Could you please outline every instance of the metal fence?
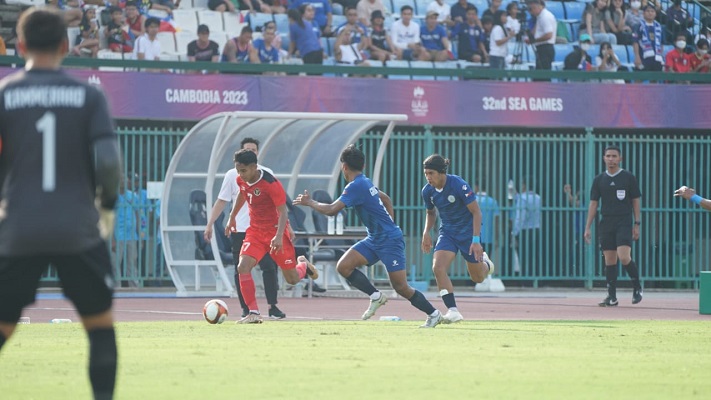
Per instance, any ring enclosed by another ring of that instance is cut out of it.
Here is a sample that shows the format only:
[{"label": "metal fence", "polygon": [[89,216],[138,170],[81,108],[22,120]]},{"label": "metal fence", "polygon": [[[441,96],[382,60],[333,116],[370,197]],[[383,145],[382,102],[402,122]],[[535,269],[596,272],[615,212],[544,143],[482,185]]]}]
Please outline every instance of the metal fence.
[{"label": "metal fence", "polygon": [[[450,173],[459,175],[498,201],[500,215],[496,218],[494,241],[484,247],[497,265],[497,274],[511,283],[532,286],[558,286],[589,287],[604,283],[600,253],[595,244],[586,245],[582,239],[591,183],[596,174],[603,172],[602,152],[606,144],[619,144],[623,153],[623,167],[637,176],[643,194],[641,237],[633,246],[633,257],[637,262],[646,287],[697,288],[699,270],[708,270],[711,250],[711,218],[688,202],[672,197],[673,190],[684,183],[696,187],[703,193],[711,193],[711,137],[700,135],[649,134],[634,132],[619,134],[599,134],[589,129],[555,133],[524,133],[499,130],[455,129],[424,127],[401,127],[393,135],[388,145],[380,186],[393,200],[397,222],[403,229],[407,242],[407,254],[412,276],[418,280],[432,280],[432,256],[419,251],[425,213],[420,191],[425,182],[421,165],[425,157],[436,152],[451,159]],[[186,130],[151,130],[140,128],[120,128],[119,136],[124,159],[124,173],[128,180],[127,188],[139,194],[128,212],[136,212],[139,220],[141,237],[137,242],[136,269],[132,268],[132,256],[125,246],[112,246],[116,271],[123,286],[171,285],[170,279],[164,266],[158,233],[159,201],[145,199],[146,182],[162,181],[172,155]],[[513,203],[507,199],[507,184],[511,179],[518,190],[523,181],[542,198],[540,237],[526,255],[515,246],[510,234]],[[382,139],[382,132],[375,130],[365,135],[359,142],[368,160],[374,160]],[[453,280],[466,284],[469,280],[465,264],[460,257],[450,270]],[[520,273],[514,271],[514,251],[519,254]],[[577,202],[564,193],[564,185],[570,185]],[[359,224],[354,215],[348,215],[347,222],[352,225]],[[54,282],[56,275],[51,273],[44,279]],[[373,165],[367,164],[366,175]]]}]

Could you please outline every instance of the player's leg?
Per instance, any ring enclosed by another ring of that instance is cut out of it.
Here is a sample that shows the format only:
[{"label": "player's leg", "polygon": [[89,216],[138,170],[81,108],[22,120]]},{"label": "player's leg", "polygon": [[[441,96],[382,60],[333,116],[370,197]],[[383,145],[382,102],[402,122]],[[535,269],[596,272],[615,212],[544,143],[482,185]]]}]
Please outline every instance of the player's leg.
[{"label": "player's leg", "polygon": [[277,266],[275,262],[269,254],[267,254],[258,262],[262,273],[265,294],[269,308],[269,316],[278,319],[285,318],[286,316],[277,306],[278,285]]},{"label": "player's leg", "polygon": [[373,316],[378,308],[387,302],[387,297],[375,288],[372,283],[365,274],[357,268],[370,265],[377,262],[378,258],[373,246],[372,240],[367,238],[358,242],[344,253],[337,263],[336,269],[351,285],[370,297],[370,303],[368,308],[364,313],[361,318],[366,320]]},{"label": "player's leg", "polygon": [[114,390],[117,365],[117,351],[112,312],[113,280],[109,254],[104,243],[100,244],[78,255],[55,257],[53,263],[57,269],[58,275],[62,283],[64,293],[76,307],[88,336],[89,344],[89,375],[95,399],[112,399]]},{"label": "player's leg", "polygon": [[282,272],[287,283],[294,285],[309,275],[313,279],[318,279],[318,273],[316,269],[304,256],[300,256],[296,260],[295,249],[291,240],[287,232],[284,231],[282,251],[269,253],[275,262],[282,270]]},{"label": "player's leg", "polygon": [[439,293],[445,305],[448,310],[445,316],[445,323],[449,323],[461,321],[463,317],[457,309],[453,285],[448,275],[450,266],[456,257],[458,249],[457,244],[448,236],[440,235],[434,250],[433,265],[432,269],[437,283]]},{"label": "player's leg", "polygon": [[242,311],[242,318],[246,317],[249,313],[249,309],[245,301],[241,291],[240,284],[238,269],[239,260],[240,252],[245,236],[245,232],[232,232],[230,235],[230,239],[232,246],[232,252],[234,260],[235,266],[234,278],[235,286]]},{"label": "player's leg", "polygon": [[0,350],[13,333],[20,318],[24,307],[34,302],[37,289],[41,275],[48,266],[48,261],[38,257],[0,257]]},{"label": "player's leg", "polygon": [[426,328],[430,328],[434,327],[443,321],[443,316],[426,298],[422,293],[410,286],[407,280],[405,249],[404,239],[401,237],[398,239],[392,239],[378,245],[376,249],[377,255],[386,267],[392,286],[398,294],[409,300],[414,307],[427,314],[427,320],[421,327]]}]

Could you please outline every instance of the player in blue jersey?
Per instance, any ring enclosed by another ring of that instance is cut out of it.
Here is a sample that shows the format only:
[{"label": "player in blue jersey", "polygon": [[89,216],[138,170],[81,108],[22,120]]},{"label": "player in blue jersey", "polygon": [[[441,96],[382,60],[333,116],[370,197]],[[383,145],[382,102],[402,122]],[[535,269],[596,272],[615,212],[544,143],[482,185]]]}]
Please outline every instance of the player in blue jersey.
[{"label": "player in blue jersey", "polygon": [[361,318],[366,320],[373,316],[377,309],[387,302],[387,297],[378,291],[366,276],[357,268],[364,265],[371,265],[380,260],[385,264],[393,287],[398,294],[409,300],[412,305],[428,315],[423,328],[432,328],[442,322],[443,315],[425,297],[422,293],[409,286],[407,279],[404,238],[401,229],[394,223],[392,203],[388,195],[381,191],[362,173],[365,162],[365,155],[352,144],[341,153],[341,172],[348,183],[339,198],[330,205],[314,201],[306,191],[294,200],[292,204],[308,206],[325,215],[334,216],[345,207],[353,207],[367,230],[367,237],[350,248],[337,263],[337,271],[348,280],[350,284],[370,296],[370,305]]},{"label": "player in blue jersey", "polygon": [[463,317],[457,308],[452,283],[448,275],[448,269],[459,251],[466,261],[469,274],[472,280],[477,283],[483,282],[487,276],[494,272],[494,265],[483,250],[481,243],[482,214],[473,191],[467,182],[457,175],[446,174],[450,161],[437,154],[433,154],[425,159],[423,163],[425,177],[428,183],[422,188],[422,196],[427,210],[425,226],[421,245],[423,252],[428,253],[432,250],[432,239],[429,233],[435,224],[438,213],[441,220],[438,239],[434,251],[433,270],[441,296],[448,310],[444,317],[444,323],[453,323],[461,321]]}]

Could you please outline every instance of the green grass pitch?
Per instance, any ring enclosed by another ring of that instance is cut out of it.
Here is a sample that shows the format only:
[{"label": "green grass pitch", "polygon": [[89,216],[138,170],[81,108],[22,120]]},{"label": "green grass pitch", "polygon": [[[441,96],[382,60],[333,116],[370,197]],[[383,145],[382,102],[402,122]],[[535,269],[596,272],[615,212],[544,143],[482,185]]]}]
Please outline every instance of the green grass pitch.
[{"label": "green grass pitch", "polygon": [[[660,321],[467,321],[426,330],[416,328],[422,321],[378,322],[268,322],[261,325],[240,326],[229,320],[220,326],[200,322],[138,322],[117,324],[119,363],[116,399],[466,399],[707,399],[711,397],[711,324],[707,322]],[[22,324],[0,354],[0,396],[4,399],[87,399],[91,398],[86,366],[88,345],[80,324]]]}]

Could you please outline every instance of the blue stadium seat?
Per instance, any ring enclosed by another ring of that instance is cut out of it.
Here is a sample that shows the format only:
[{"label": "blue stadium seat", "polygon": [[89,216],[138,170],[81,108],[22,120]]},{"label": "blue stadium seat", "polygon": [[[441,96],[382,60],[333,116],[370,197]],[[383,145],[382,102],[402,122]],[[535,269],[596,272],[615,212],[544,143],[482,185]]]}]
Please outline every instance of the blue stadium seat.
[{"label": "blue stadium seat", "polygon": [[250,26],[255,32],[259,28],[260,32],[266,22],[274,21],[272,14],[260,13],[248,13]]},{"label": "blue stadium seat", "polygon": [[[434,65],[435,69],[453,69],[455,70],[459,68],[458,62],[454,61],[446,61],[444,62],[434,62]],[[445,80],[458,80],[458,78],[457,77],[447,76],[436,76],[435,79],[436,80],[440,81]]]},{"label": "blue stadium seat", "polygon": [[565,18],[568,19],[582,20],[582,15],[584,11],[588,4],[580,2],[565,2],[564,6],[565,10]]},{"label": "blue stadium seat", "polygon": [[555,16],[556,20],[562,20],[566,19],[564,6],[562,2],[558,1],[547,1],[546,4],[546,8]]},{"label": "blue stadium seat", "polygon": [[[417,68],[434,69],[433,63],[429,61],[410,61],[410,68]],[[413,75],[412,78],[414,80],[435,80],[434,75]]]},{"label": "blue stadium seat", "polygon": [[329,57],[333,55],[332,51],[330,48],[327,38],[323,37],[320,38],[320,43],[324,53]]},{"label": "blue stadium seat", "polygon": [[406,5],[408,5],[412,7],[416,14],[416,5],[414,0],[392,0],[392,13],[397,15],[399,16],[401,8]]},{"label": "blue stadium seat", "polygon": [[555,52],[554,61],[558,62],[562,62],[564,61],[566,56],[571,53],[574,49],[574,48],[573,44],[556,44],[554,45],[555,49]]},{"label": "blue stadium seat", "polygon": [[[634,49],[630,45],[631,56],[630,56],[626,45],[613,45],[613,50],[622,64],[628,64],[634,62]],[[599,54],[599,49],[598,52]]]},{"label": "blue stadium seat", "polygon": [[326,39],[328,43],[329,51],[330,51],[329,56],[334,56],[335,54],[335,43],[337,38],[335,37],[328,37],[330,38],[326,38]]},{"label": "blue stadium seat", "polygon": [[332,30],[335,32],[336,29],[347,22],[347,20],[346,16],[342,15],[332,15]]},{"label": "blue stadium seat", "polygon": [[[409,62],[404,60],[391,60],[386,63],[386,67],[401,68],[409,68]],[[388,79],[399,80],[409,80],[411,79],[410,75],[392,75],[388,74]]]},{"label": "blue stadium seat", "polygon": [[469,0],[470,3],[476,6],[480,18],[483,13],[489,6],[488,0]]},{"label": "blue stadium seat", "polygon": [[588,49],[588,54],[589,54],[594,64],[595,60],[595,57],[599,56],[600,50],[600,45],[598,44],[591,44],[589,51]]},{"label": "blue stadium seat", "polygon": [[426,14],[428,5],[435,0],[415,0],[416,7],[415,8],[415,13],[416,15],[425,16]]},{"label": "blue stadium seat", "polygon": [[290,33],[288,16],[285,14],[273,14],[273,17],[276,24],[278,34],[279,33],[285,34],[288,36]]}]

